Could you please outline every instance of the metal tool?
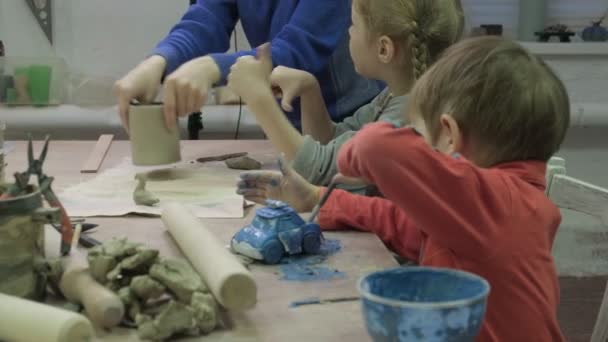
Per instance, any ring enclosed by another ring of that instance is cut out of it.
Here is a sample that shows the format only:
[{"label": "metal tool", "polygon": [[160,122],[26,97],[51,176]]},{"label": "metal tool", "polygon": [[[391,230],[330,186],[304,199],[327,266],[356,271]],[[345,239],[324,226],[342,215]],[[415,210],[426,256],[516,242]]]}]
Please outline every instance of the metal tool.
[{"label": "metal tool", "polygon": [[45,143],[38,159],[34,159],[33,152],[33,145],[31,136],[29,136],[28,149],[28,169],[24,172],[14,174],[15,179],[15,183],[9,186],[6,192],[0,196],[0,199],[5,199],[17,196],[27,191],[30,178],[33,175],[37,176],[39,190],[51,207],[60,209],[61,225],[61,255],[67,255],[70,251],[70,246],[73,235],[73,228],[70,219],[61,203],[51,188],[51,184],[54,178],[48,176],[43,172],[42,167],[47,154],[50,137],[47,135],[45,139]]}]

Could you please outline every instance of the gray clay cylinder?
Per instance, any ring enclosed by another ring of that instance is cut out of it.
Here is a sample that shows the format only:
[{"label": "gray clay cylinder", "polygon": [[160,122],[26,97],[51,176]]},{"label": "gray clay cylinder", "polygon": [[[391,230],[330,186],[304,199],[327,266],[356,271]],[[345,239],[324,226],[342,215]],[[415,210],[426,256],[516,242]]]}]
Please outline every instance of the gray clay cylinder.
[{"label": "gray clay cylinder", "polygon": [[519,0],[519,14],[518,37],[519,41],[536,41],[537,39],[535,32],[540,32],[545,28],[546,20],[547,4],[547,0]]},{"label": "gray clay cylinder", "polygon": [[129,125],[133,164],[138,166],[171,164],[181,160],[179,131],[176,124],[175,129],[170,130],[166,127],[164,119],[162,105],[158,104],[151,105],[134,105],[130,106],[129,115]]},{"label": "gray clay cylinder", "polygon": [[5,181],[5,160],[4,143],[4,139],[6,127],[6,124],[2,121],[0,121],[0,184],[3,184]]},{"label": "gray clay cylinder", "polygon": [[14,80],[12,76],[8,75],[2,75],[0,72],[0,103],[8,102],[7,97],[7,90],[13,88],[14,88]]}]

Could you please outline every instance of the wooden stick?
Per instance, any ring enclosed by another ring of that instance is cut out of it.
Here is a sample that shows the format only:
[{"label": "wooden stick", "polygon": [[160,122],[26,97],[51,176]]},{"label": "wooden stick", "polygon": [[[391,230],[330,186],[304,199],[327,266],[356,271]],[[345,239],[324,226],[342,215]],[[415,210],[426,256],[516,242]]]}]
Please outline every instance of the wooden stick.
[{"label": "wooden stick", "polygon": [[173,203],[169,203],[163,208],[162,219],[169,232],[175,240],[182,251],[194,268],[205,282],[218,302],[227,309],[234,310],[245,310],[255,306],[257,299],[257,289],[256,284],[250,272],[225,248],[223,243],[211,232],[191,213],[183,206]]},{"label": "wooden stick", "polygon": [[76,250],[76,249],[78,246],[78,241],[79,241],[82,230],[82,225],[81,223],[77,223],[75,227],[75,229],[72,240],[71,249],[72,250]]},{"label": "wooden stick", "polygon": [[98,140],[92,152],[87,160],[81,169],[81,173],[96,173],[99,169],[108,151],[114,136],[111,133],[106,135],[101,135]]},{"label": "wooden stick", "polygon": [[89,341],[94,338],[93,328],[90,322],[87,318],[80,314],[39,303],[0,293],[0,315],[1,319],[0,330],[0,340],[19,342],[44,341],[53,342],[72,342]]}]

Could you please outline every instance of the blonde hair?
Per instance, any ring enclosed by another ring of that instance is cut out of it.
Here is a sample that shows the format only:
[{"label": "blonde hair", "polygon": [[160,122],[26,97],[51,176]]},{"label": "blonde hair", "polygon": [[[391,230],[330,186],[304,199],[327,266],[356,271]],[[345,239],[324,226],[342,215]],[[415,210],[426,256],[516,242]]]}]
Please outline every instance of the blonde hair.
[{"label": "blonde hair", "polygon": [[412,66],[414,79],[418,80],[426,70],[438,57],[444,50],[460,39],[464,26],[464,17],[460,0],[354,0],[354,8],[364,19],[367,28],[374,37],[385,35],[401,45],[406,49],[410,49],[411,53],[406,55],[407,61]]},{"label": "blonde hair", "polygon": [[440,119],[442,114],[450,114],[458,124],[464,140],[472,156],[467,156],[481,166],[489,166],[500,163],[522,160],[535,160],[546,161],[559,149],[570,123],[570,105],[567,92],[562,82],[550,68],[539,58],[531,54],[515,42],[496,37],[481,37],[467,39],[449,48],[441,59],[417,82],[412,91],[410,110],[422,117],[433,142],[438,140],[441,129]]}]

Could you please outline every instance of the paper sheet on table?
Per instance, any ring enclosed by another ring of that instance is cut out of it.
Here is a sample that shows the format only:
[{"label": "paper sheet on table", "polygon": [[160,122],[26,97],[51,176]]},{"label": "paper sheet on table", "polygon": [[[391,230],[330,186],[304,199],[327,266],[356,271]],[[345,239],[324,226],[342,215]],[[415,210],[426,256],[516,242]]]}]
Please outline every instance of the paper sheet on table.
[{"label": "paper sheet on table", "polygon": [[[242,218],[244,213],[244,201],[242,196],[236,194],[236,180],[240,171],[228,169],[223,162],[212,162],[203,164],[186,162],[177,164],[170,167],[152,169],[132,166],[130,159],[125,159],[122,163],[101,173],[95,178],[65,189],[59,196],[69,216],[77,217],[108,216],[122,216],[130,213],[154,215],[160,215],[162,210],[162,204],[168,202],[176,202],[186,205],[198,218]],[[148,172],[148,181],[145,188],[159,198],[160,203],[153,207],[136,205],[132,199],[133,191],[137,182],[134,178],[135,174],[141,172]]]}]

